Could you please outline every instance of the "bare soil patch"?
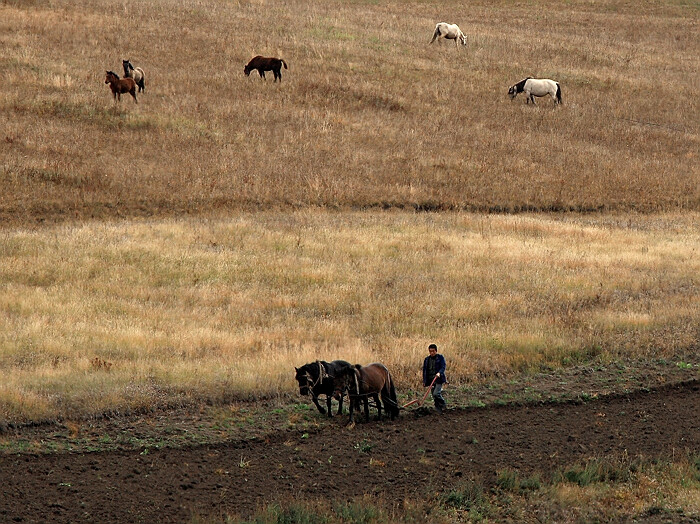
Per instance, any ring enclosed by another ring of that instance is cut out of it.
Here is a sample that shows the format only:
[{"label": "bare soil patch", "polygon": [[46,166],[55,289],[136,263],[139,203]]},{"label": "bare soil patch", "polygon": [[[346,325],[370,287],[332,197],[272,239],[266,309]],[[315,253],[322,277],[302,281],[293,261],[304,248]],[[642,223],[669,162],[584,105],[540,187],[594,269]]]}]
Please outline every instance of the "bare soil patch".
[{"label": "bare soil patch", "polygon": [[[491,404],[483,408],[453,408],[441,417],[428,409],[404,413],[398,421],[360,423],[353,429],[344,428],[345,417],[313,427],[283,427],[256,439],[235,439],[213,444],[173,448],[49,454],[4,454],[0,460],[0,476],[3,480],[0,513],[1,521],[46,522],[182,522],[197,516],[249,515],[269,502],[295,500],[350,500],[368,493],[399,502],[408,497],[424,497],[450,488],[462,479],[479,478],[486,486],[494,484],[498,471],[511,467],[525,474],[538,472],[544,475],[590,457],[619,456],[672,459],[700,451],[700,381],[696,378],[625,393],[613,393],[584,401],[580,400]],[[133,421],[124,420],[124,431],[134,431]]]}]

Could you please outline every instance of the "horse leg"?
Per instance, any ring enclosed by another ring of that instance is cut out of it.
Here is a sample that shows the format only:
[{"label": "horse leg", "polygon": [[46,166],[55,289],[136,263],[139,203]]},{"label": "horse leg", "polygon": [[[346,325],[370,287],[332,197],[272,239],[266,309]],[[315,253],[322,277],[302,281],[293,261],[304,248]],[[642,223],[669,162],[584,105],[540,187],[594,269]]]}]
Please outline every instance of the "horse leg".
[{"label": "horse leg", "polygon": [[131,97],[132,96],[134,99],[136,104],[137,103],[138,105],[138,101],[136,95],[136,89],[135,87],[130,90]]},{"label": "horse leg", "polygon": [[347,425],[350,425],[354,423],[354,410],[355,404],[358,400],[351,395],[349,395],[349,419]]},{"label": "horse leg", "polygon": [[342,414],[343,400],[344,393],[342,391],[340,397],[338,401],[339,403],[338,408],[337,415],[341,415]]},{"label": "horse leg", "polygon": [[318,397],[314,394],[312,394],[312,400],[313,402],[316,406],[319,412],[323,414],[326,414],[326,412],[324,408],[322,407],[318,401]]},{"label": "horse leg", "polygon": [[381,405],[379,394],[374,394],[374,398],[376,402],[378,411],[377,418],[378,421],[381,421],[382,417],[381,418],[382,410],[382,403]]},{"label": "horse leg", "polygon": [[265,79],[265,74],[263,70],[261,69],[259,69],[259,74],[262,79]]},{"label": "horse leg", "polygon": [[328,394],[327,396],[326,394],[327,408],[327,414],[328,418],[332,418],[333,417],[331,400],[332,402],[332,395]]}]

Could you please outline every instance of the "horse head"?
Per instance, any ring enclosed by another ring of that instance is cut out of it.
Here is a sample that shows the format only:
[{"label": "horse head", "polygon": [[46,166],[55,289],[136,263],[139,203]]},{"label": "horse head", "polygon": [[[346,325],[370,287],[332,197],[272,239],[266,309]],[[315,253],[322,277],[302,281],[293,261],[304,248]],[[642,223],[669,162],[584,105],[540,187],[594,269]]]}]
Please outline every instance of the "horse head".
[{"label": "horse head", "polygon": [[309,365],[308,364],[298,368],[295,367],[295,378],[299,385],[299,390],[301,395],[307,395],[310,393],[310,389],[313,384],[313,378],[309,369]]},{"label": "horse head", "polygon": [[359,369],[355,366],[341,368],[334,378],[334,388],[333,397],[339,400],[344,394],[346,390],[351,392],[359,394],[358,385]]},{"label": "horse head", "polygon": [[106,71],[106,73],[105,84],[109,84],[113,82],[115,82],[119,80],[119,76],[115,73],[112,71]]}]

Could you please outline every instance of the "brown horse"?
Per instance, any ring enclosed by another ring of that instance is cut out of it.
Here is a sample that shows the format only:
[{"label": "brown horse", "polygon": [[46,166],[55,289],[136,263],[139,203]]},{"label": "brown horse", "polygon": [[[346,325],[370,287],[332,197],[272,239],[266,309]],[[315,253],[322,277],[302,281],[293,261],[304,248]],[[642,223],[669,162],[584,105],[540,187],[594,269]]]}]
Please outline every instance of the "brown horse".
[{"label": "brown horse", "polygon": [[131,78],[120,79],[118,75],[110,70],[106,72],[105,84],[109,84],[111,91],[112,91],[115,102],[120,99],[122,93],[129,93],[134,99],[137,104],[138,102],[136,95],[136,82]]},{"label": "brown horse", "polygon": [[373,398],[376,404],[378,412],[377,419],[381,420],[382,405],[379,396],[384,403],[384,410],[389,413],[392,420],[400,414],[393,380],[387,368],[382,363],[373,363],[366,366],[357,365],[353,368],[344,370],[336,376],[336,387],[335,396],[340,397],[347,389],[350,399],[349,419],[348,424],[352,424],[354,420],[354,409],[359,407],[360,399],[364,402],[365,419],[369,422],[369,397]]},{"label": "brown horse", "polygon": [[248,64],[244,68],[244,73],[247,77],[253,69],[257,69],[261,78],[265,79],[264,71],[272,71],[274,76],[274,81],[282,81],[281,70],[282,65],[286,69],[288,69],[287,63],[283,59],[270,57],[265,57],[258,55],[250,60]]}]

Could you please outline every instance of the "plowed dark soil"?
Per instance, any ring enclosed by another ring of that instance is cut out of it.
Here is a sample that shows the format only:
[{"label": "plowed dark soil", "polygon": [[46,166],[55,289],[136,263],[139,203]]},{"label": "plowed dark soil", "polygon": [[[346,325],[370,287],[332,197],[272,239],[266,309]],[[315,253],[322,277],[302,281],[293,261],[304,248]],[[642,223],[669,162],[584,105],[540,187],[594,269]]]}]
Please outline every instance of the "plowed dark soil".
[{"label": "plowed dark soil", "polygon": [[548,472],[589,458],[620,454],[669,459],[700,450],[700,381],[691,381],[624,395],[611,395],[583,403],[545,403],[451,410],[441,416],[431,412],[406,412],[398,421],[361,423],[352,429],[343,427],[341,419],[314,432],[281,431],[262,441],[235,441],[217,445],[152,451],[146,454],[137,451],[5,455],[0,458],[0,522],[183,522],[197,516],[249,515],[273,500],[308,499],[348,500],[366,493],[399,499],[447,489],[461,479],[478,476],[487,486],[495,481],[497,472],[509,466],[525,473]]}]

